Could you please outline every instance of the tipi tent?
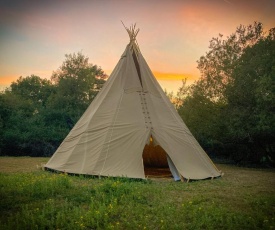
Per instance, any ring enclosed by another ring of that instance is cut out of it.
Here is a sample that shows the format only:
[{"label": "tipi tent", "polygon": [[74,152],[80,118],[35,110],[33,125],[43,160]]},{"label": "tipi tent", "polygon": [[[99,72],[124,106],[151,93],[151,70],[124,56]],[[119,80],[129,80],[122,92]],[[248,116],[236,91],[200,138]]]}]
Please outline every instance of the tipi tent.
[{"label": "tipi tent", "polygon": [[64,140],[45,167],[49,169],[71,173],[105,176],[122,176],[132,178],[145,178],[142,154],[145,145],[153,138],[154,142],[159,145],[165,150],[170,168],[175,180],[181,176],[188,179],[200,179],[217,177],[221,175],[210,159],[198,143],[182,120],[156,80],[141,53],[135,39],[139,31],[133,26],[126,29],[130,37],[130,41],[111,75],[97,96]]}]

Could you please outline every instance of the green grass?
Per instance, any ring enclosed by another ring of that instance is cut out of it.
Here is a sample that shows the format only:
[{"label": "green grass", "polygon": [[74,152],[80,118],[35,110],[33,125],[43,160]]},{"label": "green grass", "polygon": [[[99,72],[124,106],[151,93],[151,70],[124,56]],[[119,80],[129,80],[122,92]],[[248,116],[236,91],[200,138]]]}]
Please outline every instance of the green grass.
[{"label": "green grass", "polygon": [[[218,165],[225,173],[224,177],[213,181],[209,180],[187,183],[176,182],[166,179],[155,179],[142,181],[120,178],[88,178],[81,176],[71,176],[41,171],[34,167],[31,171],[28,164],[46,161],[48,159],[30,158],[6,158],[0,157],[0,229],[48,229],[171,229],[273,229],[275,225],[274,217],[275,211],[275,189],[274,178],[275,174],[273,170],[249,169],[223,165]],[[15,165],[13,171],[11,166],[16,160],[21,167],[20,171]]]}]

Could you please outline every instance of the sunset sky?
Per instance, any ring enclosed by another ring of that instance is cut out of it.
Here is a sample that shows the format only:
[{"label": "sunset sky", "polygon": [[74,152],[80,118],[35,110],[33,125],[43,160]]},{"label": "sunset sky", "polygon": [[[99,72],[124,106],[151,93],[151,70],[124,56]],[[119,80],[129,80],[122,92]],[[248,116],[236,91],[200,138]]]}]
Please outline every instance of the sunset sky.
[{"label": "sunset sky", "polygon": [[181,85],[181,79],[186,78],[190,84],[200,76],[196,61],[208,51],[209,41],[220,33],[226,37],[235,31],[236,27],[241,24],[246,25],[258,21],[263,23],[265,30],[275,27],[275,0],[269,0],[80,0],[76,1],[70,0],[0,0],[0,90],[8,86],[20,76],[26,77],[33,74],[50,79],[52,72],[58,68],[65,59],[65,54],[82,51],[84,55],[89,57],[90,62],[99,66],[109,75],[115,66],[129,41],[128,35],[121,23],[121,19],[127,27],[136,22],[140,30],[137,39],[141,52],[161,85],[169,91],[176,91]]}]

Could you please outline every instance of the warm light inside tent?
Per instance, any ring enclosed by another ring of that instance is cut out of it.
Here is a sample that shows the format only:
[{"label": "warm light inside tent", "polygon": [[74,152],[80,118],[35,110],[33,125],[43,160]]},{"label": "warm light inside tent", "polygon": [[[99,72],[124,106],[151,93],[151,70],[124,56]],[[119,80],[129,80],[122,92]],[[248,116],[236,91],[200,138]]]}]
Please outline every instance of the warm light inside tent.
[{"label": "warm light inside tent", "polygon": [[149,177],[159,177],[157,176],[164,177],[172,177],[172,175],[169,168],[167,160],[167,154],[163,149],[162,147],[158,145],[154,145],[153,139],[152,136],[150,139],[150,143],[145,145],[143,152],[143,159],[145,175]]}]

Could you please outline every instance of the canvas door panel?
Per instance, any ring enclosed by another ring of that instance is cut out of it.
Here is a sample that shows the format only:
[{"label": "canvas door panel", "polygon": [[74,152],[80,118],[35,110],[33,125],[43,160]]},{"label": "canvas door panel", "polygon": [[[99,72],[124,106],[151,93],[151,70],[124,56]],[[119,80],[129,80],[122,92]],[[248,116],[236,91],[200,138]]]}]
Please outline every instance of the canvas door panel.
[{"label": "canvas door panel", "polygon": [[183,132],[171,132],[161,129],[155,129],[153,134],[160,144],[170,157],[181,175],[186,178],[195,179],[202,179],[210,177],[215,177],[220,176],[220,174],[209,159],[206,160],[203,156],[205,153],[199,146],[195,146],[189,142],[184,141],[185,137]]},{"label": "canvas door panel", "polygon": [[167,153],[170,157],[178,170],[184,177],[195,179],[201,179],[214,176],[218,176],[220,174],[213,165],[212,161],[208,157],[204,151],[200,146],[187,127],[183,122],[179,121],[173,109],[170,109],[165,101],[153,95],[148,95],[149,109],[152,117],[153,135],[157,141]]}]

